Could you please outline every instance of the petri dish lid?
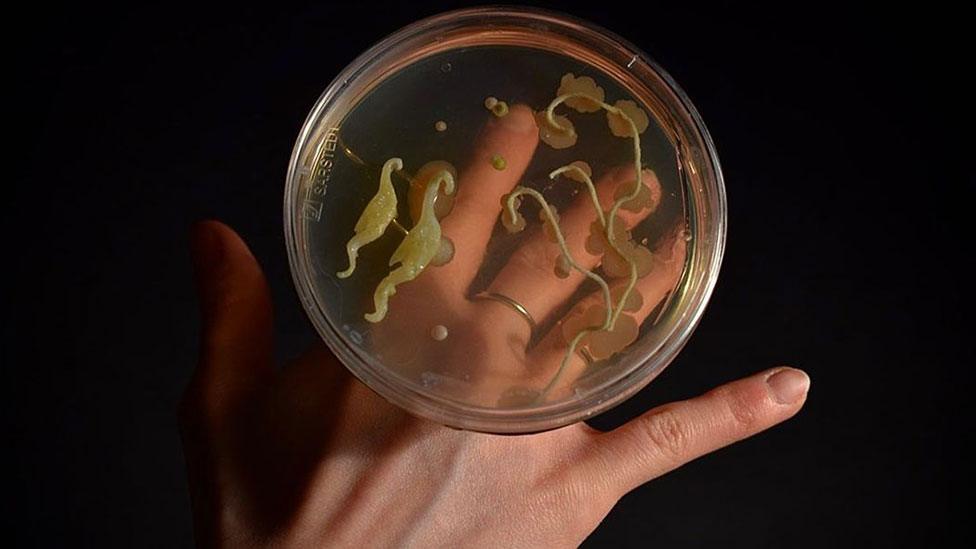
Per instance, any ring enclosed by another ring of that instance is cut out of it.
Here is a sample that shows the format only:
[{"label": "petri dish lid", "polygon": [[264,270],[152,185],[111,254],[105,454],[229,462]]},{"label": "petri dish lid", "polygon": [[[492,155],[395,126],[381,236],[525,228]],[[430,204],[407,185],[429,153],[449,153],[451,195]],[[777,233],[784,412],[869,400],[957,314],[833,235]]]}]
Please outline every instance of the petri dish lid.
[{"label": "petri dish lid", "polygon": [[[694,106],[673,80],[643,52],[610,32],[570,16],[534,9],[488,7],[448,12],[407,26],[360,55],[324,90],[301,129],[288,169],[284,201],[286,243],[296,290],[315,330],[352,373],[380,395],[409,412],[452,427],[496,433],[538,432],[579,421],[617,404],[645,386],[671,362],[694,330],[716,282],[725,243],[726,205],[721,171],[714,145]],[[572,143],[566,145],[567,124],[572,124]]]}]

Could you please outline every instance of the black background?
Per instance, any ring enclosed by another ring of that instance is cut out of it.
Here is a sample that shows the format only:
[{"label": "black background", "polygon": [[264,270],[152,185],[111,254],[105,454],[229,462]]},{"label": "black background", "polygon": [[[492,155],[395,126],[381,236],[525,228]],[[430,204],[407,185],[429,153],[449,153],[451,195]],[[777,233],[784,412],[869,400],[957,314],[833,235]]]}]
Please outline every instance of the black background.
[{"label": "black background", "polygon": [[[682,468],[626,496],[585,545],[639,547],[737,546],[782,547],[937,545],[960,528],[950,517],[962,498],[959,445],[969,432],[959,415],[971,392],[965,387],[973,353],[961,327],[967,250],[951,222],[973,178],[954,167],[970,143],[951,136],[969,120],[956,74],[972,70],[962,50],[961,15],[932,4],[909,8],[816,4],[645,3],[643,16],[621,3],[549,4],[609,28],[637,44],[669,71],[697,105],[719,148],[729,197],[729,239],[723,271],[709,309],[691,342],[664,374],[634,398],[598,419],[601,428],[616,425],[656,404],[697,394],[721,382],[782,363],[805,368],[814,380],[806,408],[787,424]],[[369,45],[411,21],[455,5],[430,3],[308,3],[293,5],[159,8],[38,5],[7,21],[15,39],[7,75],[7,153],[15,171],[5,184],[3,225],[6,284],[2,348],[5,475],[3,504],[19,546],[180,547],[192,544],[189,507],[174,407],[195,360],[198,325],[187,248],[188,228],[194,220],[216,216],[238,229],[264,264],[276,301],[279,358],[294,356],[315,337],[291,288],[281,225],[281,196],[289,153],[306,113],[333,76]]]}]

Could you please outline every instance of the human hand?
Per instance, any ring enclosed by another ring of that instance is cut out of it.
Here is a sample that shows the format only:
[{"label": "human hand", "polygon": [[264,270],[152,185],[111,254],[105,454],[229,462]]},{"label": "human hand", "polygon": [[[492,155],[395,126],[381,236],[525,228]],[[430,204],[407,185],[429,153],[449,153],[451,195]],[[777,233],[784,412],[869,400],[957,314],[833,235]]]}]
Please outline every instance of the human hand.
[{"label": "human hand", "polygon": [[[579,299],[579,290],[588,279],[580,271],[569,269],[562,278],[553,271],[562,252],[549,231],[532,221],[502,266],[487,269],[491,281],[485,281],[484,264],[498,259],[488,251],[502,208],[501,199],[520,183],[533,158],[540,136],[530,108],[515,104],[503,118],[491,117],[478,139],[468,163],[461,172],[452,212],[441,221],[442,234],[454,243],[454,258],[445,265],[429,266],[418,279],[399,286],[383,321],[366,325],[373,347],[382,351],[384,363],[410,379],[436,373],[440,397],[452,397],[467,404],[491,407],[513,397],[512,388],[521,389],[523,399],[545,387],[545,400],[554,401],[572,394],[574,382],[586,371],[587,361],[578,353],[572,353],[564,365],[569,340],[580,331],[583,314],[597,312],[602,323],[603,295],[596,289]],[[685,265],[686,240],[680,237],[684,219],[665,230],[661,239],[646,243],[655,250],[631,294],[639,306],[620,316],[617,333],[630,332],[634,338],[641,324],[674,292]],[[553,183],[578,194],[559,213],[559,227],[568,249],[582,268],[597,270],[603,257],[590,252],[588,241],[599,218],[584,184],[562,176]],[[622,166],[594,175],[595,194],[604,212],[608,212],[621,189],[631,189],[635,178],[633,166]],[[662,199],[662,189],[652,170],[643,170],[646,203],[638,212],[620,208],[615,217],[622,228],[630,229],[655,212]],[[505,296],[521,305],[539,329],[502,301],[477,298],[482,293]],[[429,335],[435,326],[447,326],[451,335],[449,344],[437,343]],[[627,280],[608,278],[612,293],[623,289]],[[496,155],[506,159],[505,170],[496,170],[490,161]]]},{"label": "human hand", "polygon": [[272,365],[271,301],[262,272],[243,242],[226,226],[207,222],[196,229],[195,239],[204,328],[200,362],[181,404],[181,421],[198,543],[204,546],[266,545],[517,547],[578,545],[626,492],[697,457],[758,432],[792,416],[803,406],[809,381],[804,373],[788,368],[773,369],[721,386],[700,397],[658,407],[612,432],[601,433],[581,423],[545,433],[521,436],[499,436],[453,430],[409,415],[384,401],[350,376],[333,355],[319,344],[279,372]]},{"label": "human hand", "polygon": [[[181,404],[181,422],[198,541],[201,545],[460,546],[576,546],[591,532],[624,493],[699,456],[760,431],[794,415],[804,403],[809,381],[804,373],[788,368],[773,369],[720,387],[700,397],[659,407],[611,432],[602,434],[582,423],[540,434],[511,437],[457,431],[418,419],[385,402],[353,378],[323,346],[317,345],[279,372],[273,367],[271,302],[262,271],[244,243],[228,227],[209,221],[194,229],[194,255],[204,323],[200,362]],[[409,310],[410,292],[435,291],[464,297],[463,278],[448,269],[471,268],[462,253],[446,266],[431,270],[400,290],[390,310]],[[511,126],[491,125],[483,140],[505,148],[510,168],[524,154],[526,164],[535,145],[534,132],[520,131],[515,117]],[[485,301],[477,314],[491,317],[497,332],[511,336],[487,342],[527,338],[526,324],[508,308]],[[673,271],[662,267],[646,279],[645,307],[653,307],[671,286]],[[519,294],[520,283],[505,288],[537,315],[539,292]],[[452,227],[447,217],[444,232],[458,241],[460,232],[479,228],[477,222]],[[682,239],[667,240],[671,255],[660,253],[667,260],[683,254]],[[499,196],[510,181],[488,173]],[[572,213],[562,217],[571,239]],[[469,200],[459,194],[457,208]],[[542,271],[528,264],[533,277]],[[521,255],[523,264],[537,255]],[[455,307],[475,307],[457,300]]]}]

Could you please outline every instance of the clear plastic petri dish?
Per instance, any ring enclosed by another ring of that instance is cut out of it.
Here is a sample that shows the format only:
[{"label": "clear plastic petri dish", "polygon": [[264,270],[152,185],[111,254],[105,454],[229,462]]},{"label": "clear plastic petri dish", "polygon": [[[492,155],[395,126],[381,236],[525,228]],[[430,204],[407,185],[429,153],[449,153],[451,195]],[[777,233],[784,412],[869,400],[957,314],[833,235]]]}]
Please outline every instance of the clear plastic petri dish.
[{"label": "clear plastic petri dish", "polygon": [[348,369],[382,397],[414,414],[455,428],[498,433],[538,432],[577,422],[607,409],[642,389],[672,361],[694,330],[716,282],[725,242],[726,206],[721,171],[713,143],[694,106],[668,74],[634,46],[606,30],[572,17],[540,10],[490,7],[450,12],[417,22],[389,36],[356,59],[324,90],[304,124],[291,157],[285,190],[284,219],[288,254],[297,292],[315,329]]}]

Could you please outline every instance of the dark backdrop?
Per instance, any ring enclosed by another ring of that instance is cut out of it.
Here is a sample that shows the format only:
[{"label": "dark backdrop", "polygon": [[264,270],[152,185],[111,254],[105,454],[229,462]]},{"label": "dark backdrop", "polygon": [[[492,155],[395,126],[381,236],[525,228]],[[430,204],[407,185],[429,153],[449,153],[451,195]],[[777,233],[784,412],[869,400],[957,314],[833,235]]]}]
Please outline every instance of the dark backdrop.
[{"label": "dark backdrop", "polygon": [[[968,143],[950,137],[966,121],[955,75],[967,69],[955,14],[930,4],[915,9],[824,4],[648,3],[641,17],[622,3],[550,4],[600,24],[632,40],[670,71],[698,107],[715,140],[723,163],[729,199],[729,240],[723,271],[711,304],[691,342],[664,374],[637,396],[595,421],[601,428],[616,425],[658,403],[694,395],[724,381],[785,362],[807,369],[814,381],[807,406],[792,422],[695,462],[626,496],[588,542],[587,546],[879,546],[938,544],[956,528],[949,517],[961,496],[956,442],[969,435],[960,417],[972,355],[961,321],[965,251],[951,214],[974,179],[953,168]],[[4,515],[22,546],[175,547],[191,545],[191,525],[174,406],[194,363],[198,325],[186,243],[192,221],[214,216],[239,229],[265,267],[276,299],[279,357],[293,356],[315,337],[293,293],[284,249],[280,205],[287,159],[306,112],[336,73],[366,47],[405,24],[448,7],[432,3],[312,2],[291,6],[68,8],[39,3],[22,16],[6,16],[14,38],[8,80],[7,154],[14,175],[4,183],[4,277],[2,362],[5,435]]]}]

